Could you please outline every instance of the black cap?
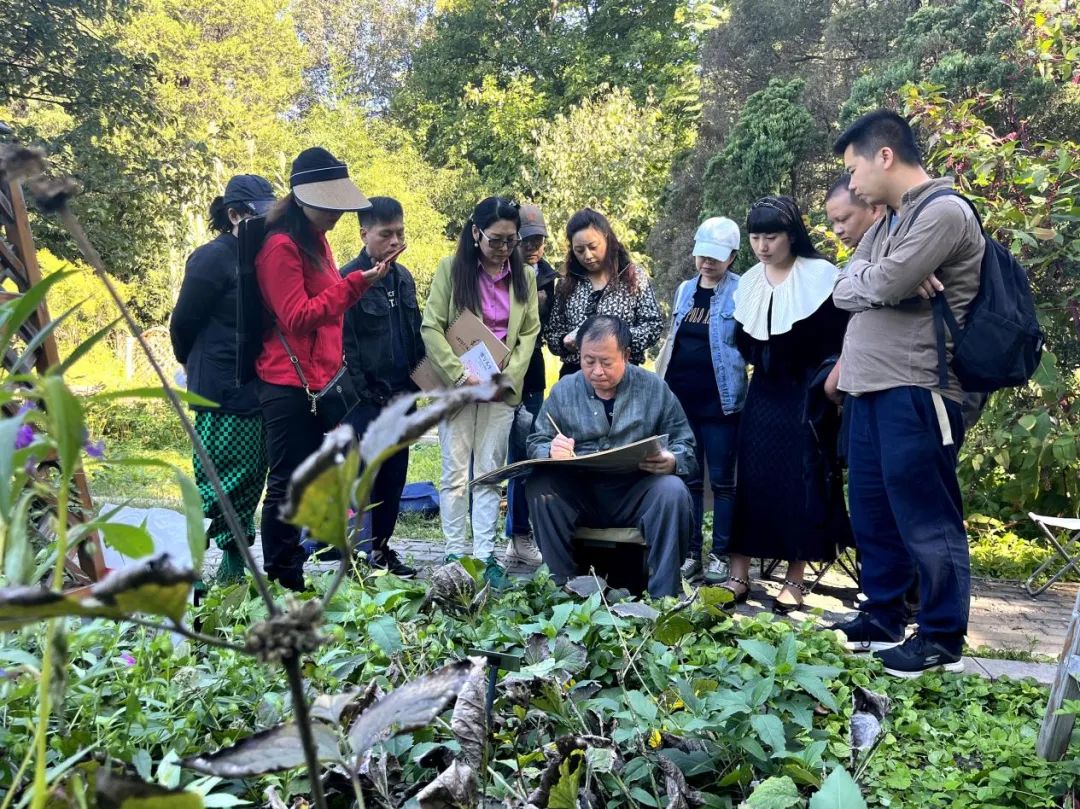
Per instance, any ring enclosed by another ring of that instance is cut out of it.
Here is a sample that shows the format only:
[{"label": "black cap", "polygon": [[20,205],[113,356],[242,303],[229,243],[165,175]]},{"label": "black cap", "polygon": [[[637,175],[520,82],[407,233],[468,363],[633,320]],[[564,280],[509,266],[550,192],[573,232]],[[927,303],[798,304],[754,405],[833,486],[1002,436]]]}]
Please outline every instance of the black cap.
[{"label": "black cap", "polygon": [[260,176],[251,174],[245,174],[232,177],[227,184],[223,197],[223,201],[226,208],[244,205],[253,210],[256,215],[262,215],[266,213],[275,201],[274,193],[271,185],[268,180]]}]

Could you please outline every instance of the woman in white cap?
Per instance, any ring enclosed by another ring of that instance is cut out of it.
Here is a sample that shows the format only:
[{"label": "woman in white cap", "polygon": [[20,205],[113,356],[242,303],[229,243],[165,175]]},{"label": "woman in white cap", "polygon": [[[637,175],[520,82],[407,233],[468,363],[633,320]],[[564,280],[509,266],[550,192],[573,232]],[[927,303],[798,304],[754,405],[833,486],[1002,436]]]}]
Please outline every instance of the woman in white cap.
[{"label": "woman in white cap", "polygon": [[[674,297],[672,325],[656,368],[680,401],[694,435],[698,471],[686,482],[694,501],[696,525],[690,539],[689,555],[682,566],[682,577],[695,582],[703,576],[711,583],[721,583],[727,580],[727,556],[734,513],[736,448],[739,414],[746,398],[747,380],[746,363],[735,344],[734,297],[740,278],[730,270],[741,242],[739,226],[729,218],[713,217],[702,223],[696,234],[693,254],[697,275],[679,285]],[[713,501],[712,547],[707,571],[703,566],[704,469],[708,469]]]},{"label": "woman in white cap", "polygon": [[749,570],[751,557],[787,560],[784,586],[772,604],[779,615],[800,608],[806,591],[803,580],[806,562],[834,560],[838,547],[852,542],[836,449],[840,421],[835,405],[825,405],[825,381],[841,351],[848,316],[832,303],[832,290],[839,270],[815,250],[794,199],[784,196],[767,196],[754,203],[747,216],[747,229],[758,263],[742,276],[735,296],[736,344],[754,369],[740,426],[737,452],[738,480],[730,551],[731,571],[726,586],[734,592],[736,602],[745,601],[749,592]]},{"label": "woman in white cap", "polygon": [[320,446],[324,433],[339,424],[356,399],[343,360],[343,315],[390,266],[384,262],[368,270],[341,277],[325,235],[345,212],[369,208],[370,203],[349,178],[347,166],[322,148],[310,148],[301,153],[292,164],[291,192],[267,214],[267,236],[255,262],[258,285],[274,325],[264,334],[262,351],[256,362],[260,403],[265,427],[269,474],[261,521],[264,565],[268,577],[295,591],[304,590],[302,567],[305,556],[299,542],[299,529],[280,520],[279,511],[291,476],[297,465]]}]

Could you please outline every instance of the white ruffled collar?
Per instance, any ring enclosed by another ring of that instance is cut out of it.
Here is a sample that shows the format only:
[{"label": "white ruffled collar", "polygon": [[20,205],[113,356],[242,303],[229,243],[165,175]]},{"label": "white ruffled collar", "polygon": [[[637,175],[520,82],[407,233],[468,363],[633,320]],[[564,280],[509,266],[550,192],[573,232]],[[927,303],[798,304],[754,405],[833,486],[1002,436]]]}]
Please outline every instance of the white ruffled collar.
[{"label": "white ruffled collar", "polygon": [[786,280],[775,288],[767,281],[764,265],[760,262],[743,275],[734,295],[735,305],[734,317],[751,337],[761,341],[768,340],[770,335],[789,333],[795,323],[811,316],[832,293],[838,272],[837,268],[827,260],[799,257],[796,261]]}]

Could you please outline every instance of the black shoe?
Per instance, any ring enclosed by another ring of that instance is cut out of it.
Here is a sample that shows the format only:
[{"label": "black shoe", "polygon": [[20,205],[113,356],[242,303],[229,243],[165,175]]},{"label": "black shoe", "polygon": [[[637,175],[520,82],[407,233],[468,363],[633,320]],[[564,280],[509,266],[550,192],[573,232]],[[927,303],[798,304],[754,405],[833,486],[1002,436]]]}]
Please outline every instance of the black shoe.
[{"label": "black shoe", "polygon": [[302,571],[290,571],[279,573],[269,573],[268,576],[271,582],[276,581],[283,587],[295,593],[305,593],[311,590],[306,584]]},{"label": "black shoe", "polygon": [[733,582],[745,588],[739,591],[727,583],[721,586],[733,593],[733,599],[721,605],[722,609],[728,611],[734,611],[737,605],[745,603],[749,598],[751,587],[749,579],[738,577],[733,575],[729,575],[727,582]]},{"label": "black shoe", "polygon": [[846,622],[838,623],[827,628],[843,633],[845,646],[849,650],[855,652],[875,652],[891,649],[903,643],[903,635],[894,635],[879,625],[868,613],[861,612],[854,618]]},{"label": "black shoe", "polygon": [[891,649],[876,652],[874,656],[882,661],[888,674],[904,678],[915,678],[928,671],[964,672],[964,664],[959,653],[955,653],[916,632],[903,643]]},{"label": "black shoe", "polygon": [[406,564],[392,548],[386,547],[372,550],[370,557],[370,563],[371,567],[384,570],[400,578],[414,578],[417,574],[417,570]]}]

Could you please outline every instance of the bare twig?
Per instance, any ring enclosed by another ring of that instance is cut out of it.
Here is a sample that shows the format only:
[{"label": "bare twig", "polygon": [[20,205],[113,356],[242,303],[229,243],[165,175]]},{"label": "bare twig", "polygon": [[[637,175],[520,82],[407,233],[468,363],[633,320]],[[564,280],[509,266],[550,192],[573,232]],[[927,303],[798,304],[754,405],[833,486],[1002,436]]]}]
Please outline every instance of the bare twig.
[{"label": "bare twig", "polygon": [[327,805],[321,777],[321,770],[317,750],[312,731],[310,716],[305,694],[299,659],[294,654],[283,661],[287,673],[293,701],[293,709],[308,771],[313,803],[319,809],[326,809]]},{"label": "bare twig", "polygon": [[133,616],[126,616],[116,620],[128,622],[162,632],[174,632],[194,641],[244,654],[250,654],[247,649],[243,646],[197,632],[176,621],[166,625]]}]

